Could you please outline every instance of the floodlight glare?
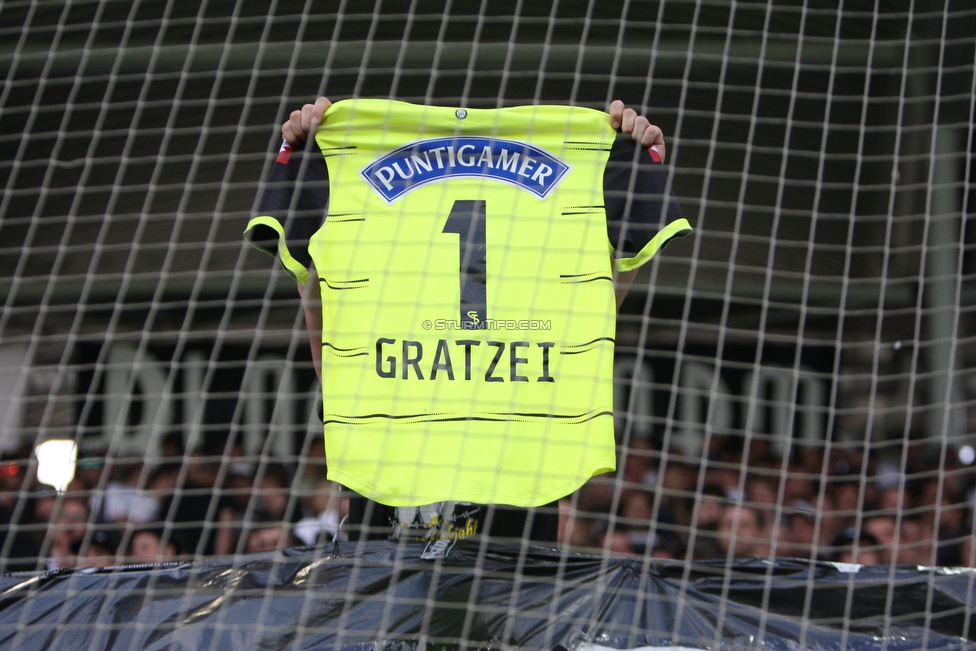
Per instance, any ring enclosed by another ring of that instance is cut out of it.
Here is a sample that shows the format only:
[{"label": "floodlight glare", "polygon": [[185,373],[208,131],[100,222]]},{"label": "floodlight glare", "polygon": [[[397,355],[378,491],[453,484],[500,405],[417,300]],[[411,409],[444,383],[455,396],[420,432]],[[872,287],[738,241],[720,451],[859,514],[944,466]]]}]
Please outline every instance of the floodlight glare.
[{"label": "floodlight glare", "polygon": [[38,461],[37,478],[40,483],[52,486],[61,493],[74,478],[77,456],[77,444],[71,440],[49,440],[36,446],[35,453]]}]

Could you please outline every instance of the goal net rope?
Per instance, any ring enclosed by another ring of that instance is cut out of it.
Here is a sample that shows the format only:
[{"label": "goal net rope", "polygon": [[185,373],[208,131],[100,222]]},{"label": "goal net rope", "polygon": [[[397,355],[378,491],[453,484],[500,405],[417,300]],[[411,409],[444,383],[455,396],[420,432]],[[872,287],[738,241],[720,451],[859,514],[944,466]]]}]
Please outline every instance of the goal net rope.
[{"label": "goal net rope", "polygon": [[[562,0],[557,2],[210,0],[69,0],[58,4],[11,0],[0,4],[0,462],[0,563],[8,572],[43,572],[179,562],[242,568],[258,553],[310,545],[328,557],[334,542],[354,556],[359,533],[348,524],[350,490],[329,479],[323,432],[324,408],[295,273],[248,244],[242,235],[271,188],[286,118],[314,98],[394,100],[467,112],[548,104],[606,111],[618,98],[665,133],[662,170],[691,231],[641,265],[616,315],[612,369],[613,472],[597,475],[547,507],[559,529],[551,548],[633,563],[649,576],[663,566],[692,586],[692,562],[709,561],[728,591],[744,558],[864,566],[894,589],[904,568],[976,566],[973,519],[976,400],[973,192],[976,12],[967,2],[715,2],[707,0]],[[778,580],[770,569],[755,598],[764,605],[776,599]],[[505,349],[505,381],[519,376],[519,348]],[[530,566],[535,547],[524,540],[513,556]],[[147,609],[166,583],[159,579],[140,598]],[[408,378],[411,352],[404,341],[400,371]],[[851,626],[852,591],[839,615]],[[632,185],[620,195],[631,206],[639,195]],[[799,580],[813,594],[814,570]]]}]

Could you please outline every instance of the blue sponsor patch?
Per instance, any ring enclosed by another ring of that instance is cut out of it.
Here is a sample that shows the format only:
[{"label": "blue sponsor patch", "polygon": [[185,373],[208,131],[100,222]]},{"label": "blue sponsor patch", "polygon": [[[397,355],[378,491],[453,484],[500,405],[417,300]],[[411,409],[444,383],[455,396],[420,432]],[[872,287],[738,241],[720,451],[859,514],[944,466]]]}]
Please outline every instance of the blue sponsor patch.
[{"label": "blue sponsor patch", "polygon": [[543,199],[555,188],[570,168],[567,164],[541,149],[522,142],[484,137],[452,137],[419,141],[397,149],[376,160],[361,171],[362,176],[386,201],[392,203],[412,189],[421,185],[458,176],[491,178],[520,187]]}]

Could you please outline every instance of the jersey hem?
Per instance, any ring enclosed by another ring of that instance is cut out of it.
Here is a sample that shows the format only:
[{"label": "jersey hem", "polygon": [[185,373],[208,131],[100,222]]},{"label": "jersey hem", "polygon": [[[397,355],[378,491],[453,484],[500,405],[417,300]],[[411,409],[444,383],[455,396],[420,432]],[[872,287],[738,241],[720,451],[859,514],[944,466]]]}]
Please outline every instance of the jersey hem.
[{"label": "jersey hem", "polygon": [[277,253],[276,257],[286,272],[303,285],[307,282],[310,275],[307,269],[291,255],[287,247],[283,228],[278,220],[269,216],[259,216],[250,220],[244,232],[245,239],[257,249],[270,255],[275,255],[275,252],[256,243],[249,238],[248,234],[257,226],[265,226],[275,231],[278,237]]},{"label": "jersey hem", "polygon": [[617,258],[615,263],[618,270],[624,272],[633,270],[638,268],[647,262],[663,248],[674,238],[686,236],[692,232],[691,224],[684,218],[680,218],[668,224],[635,256],[631,258]]},{"label": "jersey hem", "polygon": [[373,487],[338,469],[329,468],[327,478],[334,481],[368,499],[383,505],[394,507],[417,507],[444,501],[467,502],[475,504],[489,504],[529,508],[544,506],[570,495],[581,487],[593,476],[615,471],[615,459],[609,458],[597,462],[573,480],[559,487],[534,495],[527,499],[525,495],[496,494],[489,500],[485,500],[483,496],[461,492],[448,495],[431,493],[414,496],[408,499],[401,495],[376,491]]}]

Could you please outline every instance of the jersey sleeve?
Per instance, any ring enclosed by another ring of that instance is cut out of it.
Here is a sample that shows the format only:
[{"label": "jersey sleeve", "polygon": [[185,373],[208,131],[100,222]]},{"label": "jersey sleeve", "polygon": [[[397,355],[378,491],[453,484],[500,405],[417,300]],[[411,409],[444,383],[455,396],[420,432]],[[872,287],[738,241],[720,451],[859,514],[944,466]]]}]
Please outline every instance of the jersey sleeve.
[{"label": "jersey sleeve", "polygon": [[328,171],[320,150],[314,138],[310,138],[304,151],[294,151],[286,142],[282,145],[258,204],[257,214],[249,222],[244,234],[245,239],[258,249],[276,257],[287,272],[302,284],[308,279],[312,261],[309,252],[309,239],[323,224],[329,200],[329,186]]},{"label": "jersey sleeve", "polygon": [[609,239],[618,270],[629,271],[642,266],[674,238],[690,234],[693,230],[684,216],[656,150],[645,148],[628,136],[618,135],[613,144],[604,174],[604,193]]}]

